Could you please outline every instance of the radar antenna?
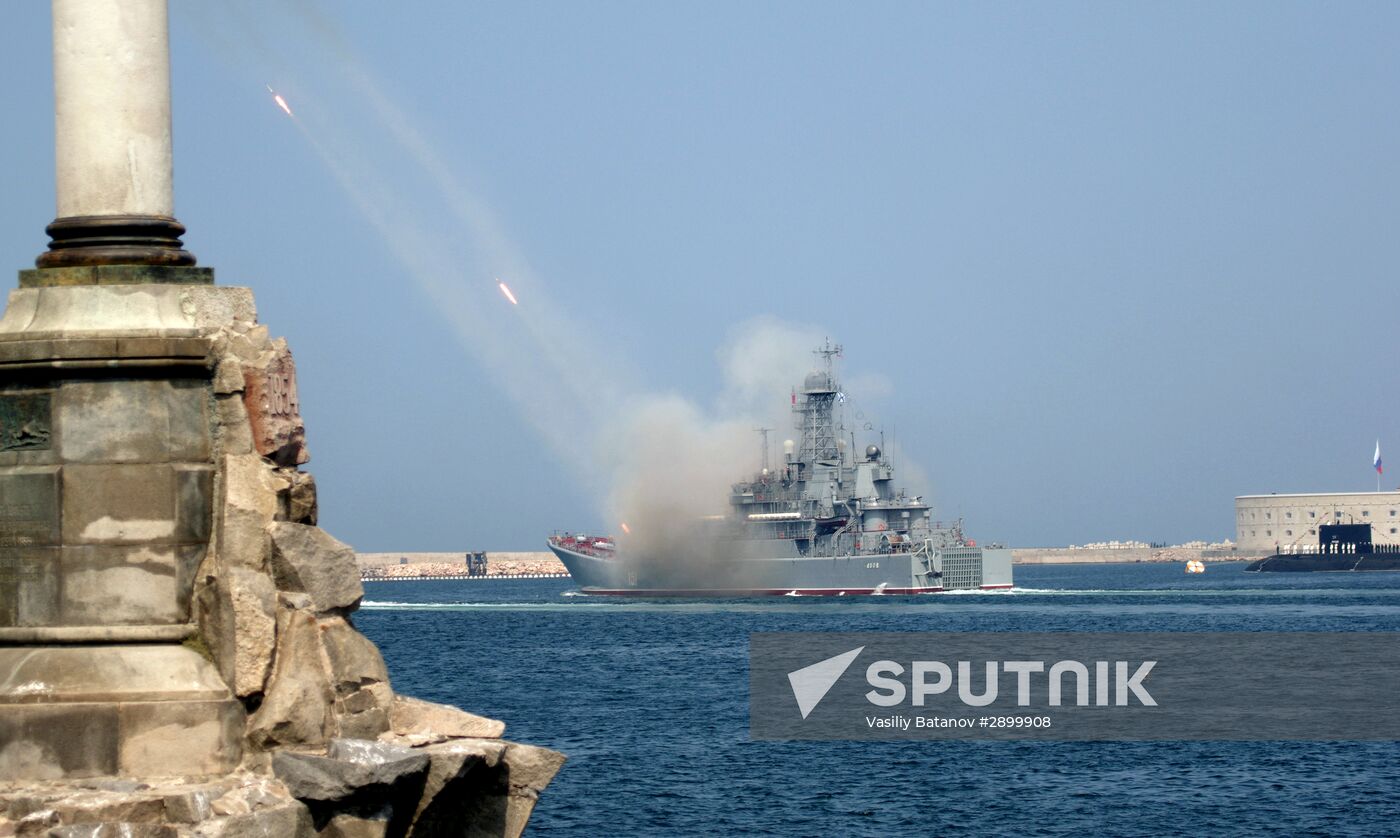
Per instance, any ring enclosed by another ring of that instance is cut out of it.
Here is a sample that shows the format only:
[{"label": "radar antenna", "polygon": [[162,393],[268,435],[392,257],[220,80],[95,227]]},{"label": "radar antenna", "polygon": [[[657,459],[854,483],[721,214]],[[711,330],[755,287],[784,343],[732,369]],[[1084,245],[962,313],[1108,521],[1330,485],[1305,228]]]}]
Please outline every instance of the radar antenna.
[{"label": "radar antenna", "polygon": [[823,346],[813,350],[813,354],[817,355],[823,359],[825,370],[829,376],[833,374],[833,358],[842,356],[843,348],[840,344],[832,345],[828,337]]}]

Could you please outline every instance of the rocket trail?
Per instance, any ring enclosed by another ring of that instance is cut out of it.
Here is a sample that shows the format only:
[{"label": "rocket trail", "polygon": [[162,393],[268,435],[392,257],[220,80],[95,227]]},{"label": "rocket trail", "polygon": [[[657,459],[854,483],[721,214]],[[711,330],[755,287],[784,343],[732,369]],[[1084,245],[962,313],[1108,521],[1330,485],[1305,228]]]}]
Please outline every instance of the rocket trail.
[{"label": "rocket trail", "polygon": [[284,98],[279,94],[269,85],[265,85],[267,90],[273,97],[275,103],[289,116],[296,117]]},{"label": "rocket trail", "polygon": [[501,280],[497,279],[498,286],[502,292],[512,305],[518,305],[518,301],[508,286]]}]

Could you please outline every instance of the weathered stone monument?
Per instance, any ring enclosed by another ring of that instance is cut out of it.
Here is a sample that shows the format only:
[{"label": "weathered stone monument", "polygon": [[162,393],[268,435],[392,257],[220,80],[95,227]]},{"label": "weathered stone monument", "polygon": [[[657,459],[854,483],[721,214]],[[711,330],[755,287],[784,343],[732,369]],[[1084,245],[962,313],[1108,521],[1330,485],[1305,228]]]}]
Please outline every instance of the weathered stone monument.
[{"label": "weathered stone monument", "polygon": [[548,750],[502,741],[502,723],[394,694],[380,653],[350,621],[363,593],[351,550],[318,528],[314,479],[298,468],[308,461],[291,354],[258,323],[250,289],[218,286],[179,241],[185,229],[174,219],[166,0],[53,0],[58,217],[47,227],[52,242],[8,297],[0,334],[0,834],[96,835],[100,825],[141,835],[390,835],[517,834],[564,757]]}]

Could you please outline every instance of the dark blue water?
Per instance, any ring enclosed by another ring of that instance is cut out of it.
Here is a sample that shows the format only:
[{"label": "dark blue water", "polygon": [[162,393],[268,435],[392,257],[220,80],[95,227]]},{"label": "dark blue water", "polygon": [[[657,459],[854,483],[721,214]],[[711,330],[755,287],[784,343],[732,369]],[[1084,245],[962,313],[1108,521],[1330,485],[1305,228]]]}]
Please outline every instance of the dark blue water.
[{"label": "dark blue water", "polygon": [[570,760],[543,796],[531,822],[538,835],[1065,835],[1339,835],[1400,835],[1400,743],[1058,743],[1052,742],[768,743],[747,739],[747,644],[749,632],[770,630],[837,631],[1400,631],[1400,574],[1244,574],[1241,564],[1211,566],[1202,576],[1186,576],[1179,565],[1017,566],[1018,592],[909,597],[789,598],[719,601],[639,601],[569,595],[568,580],[371,583],[356,624],[382,648],[398,690],[505,720],[508,738],[562,749]]}]

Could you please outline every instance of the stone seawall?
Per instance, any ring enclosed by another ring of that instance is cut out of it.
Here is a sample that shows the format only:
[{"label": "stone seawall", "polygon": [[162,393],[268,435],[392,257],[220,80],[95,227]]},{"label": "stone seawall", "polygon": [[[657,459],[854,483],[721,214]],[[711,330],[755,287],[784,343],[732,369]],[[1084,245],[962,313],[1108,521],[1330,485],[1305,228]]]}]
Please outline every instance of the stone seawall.
[{"label": "stone seawall", "polygon": [[1166,548],[1024,548],[1012,549],[1013,564],[1079,564],[1155,562],[1168,563],[1184,563],[1191,560],[1214,562],[1245,561],[1261,557],[1253,553],[1230,550],[1202,548],[1168,547]]},{"label": "stone seawall", "polygon": [[[357,553],[356,559],[362,579],[373,580],[460,578],[466,575],[465,552],[398,553]],[[567,570],[552,553],[546,552],[487,552],[486,578],[526,577],[531,578],[567,576]]]}]

